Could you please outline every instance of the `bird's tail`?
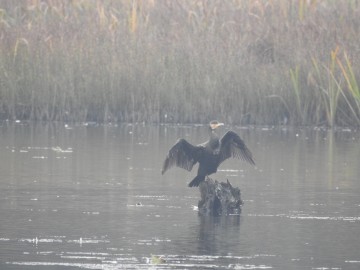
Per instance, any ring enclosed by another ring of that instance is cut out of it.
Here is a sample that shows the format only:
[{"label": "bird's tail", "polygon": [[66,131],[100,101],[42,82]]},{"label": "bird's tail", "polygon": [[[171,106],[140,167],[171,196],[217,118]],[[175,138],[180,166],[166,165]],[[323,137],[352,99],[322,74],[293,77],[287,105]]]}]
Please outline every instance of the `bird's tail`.
[{"label": "bird's tail", "polygon": [[201,182],[205,180],[205,176],[203,175],[198,175],[187,185],[190,187],[197,187],[199,186]]}]

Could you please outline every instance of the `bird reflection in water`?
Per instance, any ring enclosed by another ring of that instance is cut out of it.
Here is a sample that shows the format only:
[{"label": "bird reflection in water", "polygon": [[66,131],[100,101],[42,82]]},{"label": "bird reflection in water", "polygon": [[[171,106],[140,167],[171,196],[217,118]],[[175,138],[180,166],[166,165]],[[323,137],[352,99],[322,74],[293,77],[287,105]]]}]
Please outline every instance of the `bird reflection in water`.
[{"label": "bird reflection in water", "polygon": [[217,217],[211,216],[199,216],[198,241],[198,252],[201,254],[211,254],[228,255],[233,252],[231,243],[233,242],[238,244],[239,239],[234,238],[234,234],[240,236],[241,215],[232,215],[230,216],[221,216]]}]

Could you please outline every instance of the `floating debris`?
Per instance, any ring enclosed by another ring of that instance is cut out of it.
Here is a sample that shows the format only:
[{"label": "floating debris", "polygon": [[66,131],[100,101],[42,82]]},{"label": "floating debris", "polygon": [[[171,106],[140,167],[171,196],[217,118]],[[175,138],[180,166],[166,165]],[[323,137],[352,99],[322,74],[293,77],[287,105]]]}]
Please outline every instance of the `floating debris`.
[{"label": "floating debris", "polygon": [[159,264],[163,264],[166,263],[166,260],[161,256],[152,255],[151,260],[151,264],[155,264],[155,265]]},{"label": "floating debris", "polygon": [[71,153],[74,151],[72,150],[74,149],[70,148],[65,149],[65,150],[58,146],[54,147],[53,147],[50,149],[58,153]]}]

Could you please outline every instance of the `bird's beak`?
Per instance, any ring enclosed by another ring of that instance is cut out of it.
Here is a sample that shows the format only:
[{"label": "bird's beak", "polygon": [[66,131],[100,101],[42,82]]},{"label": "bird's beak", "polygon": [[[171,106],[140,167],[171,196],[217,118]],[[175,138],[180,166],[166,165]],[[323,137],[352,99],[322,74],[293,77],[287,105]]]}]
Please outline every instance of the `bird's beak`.
[{"label": "bird's beak", "polygon": [[225,124],[223,123],[217,122],[219,123],[213,124],[212,123],[211,127],[213,130],[219,127],[219,126],[223,126]]}]

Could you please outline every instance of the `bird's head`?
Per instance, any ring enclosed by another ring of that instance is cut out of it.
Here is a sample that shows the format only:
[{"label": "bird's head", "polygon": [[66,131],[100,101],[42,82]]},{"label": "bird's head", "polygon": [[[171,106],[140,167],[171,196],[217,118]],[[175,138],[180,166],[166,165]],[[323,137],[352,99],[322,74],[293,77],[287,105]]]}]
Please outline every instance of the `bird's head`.
[{"label": "bird's head", "polygon": [[209,123],[210,128],[212,131],[216,129],[220,126],[222,126],[225,124],[217,121],[218,120],[214,120]]}]

